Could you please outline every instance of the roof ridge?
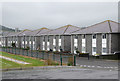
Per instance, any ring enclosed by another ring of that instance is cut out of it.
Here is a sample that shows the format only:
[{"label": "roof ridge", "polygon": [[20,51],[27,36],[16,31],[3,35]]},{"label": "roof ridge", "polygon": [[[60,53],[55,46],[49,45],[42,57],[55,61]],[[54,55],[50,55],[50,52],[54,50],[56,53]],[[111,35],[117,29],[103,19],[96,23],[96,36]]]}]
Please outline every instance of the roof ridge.
[{"label": "roof ridge", "polygon": [[109,20],[107,21],[113,22],[119,24],[120,24],[120,23],[115,21]]},{"label": "roof ridge", "polygon": [[112,31],[112,29],[110,24],[111,24],[109,20],[108,21],[109,28],[111,33]]},{"label": "roof ridge", "polygon": [[32,31],[30,30],[26,29],[20,32],[17,33],[19,33],[18,36],[25,31]]},{"label": "roof ridge", "polygon": [[50,29],[44,27],[42,28],[41,29],[36,35],[44,29],[48,30]]},{"label": "roof ridge", "polygon": [[[110,20],[105,20],[107,21],[103,21],[99,23],[89,26],[88,25],[85,29],[90,28],[97,25],[104,23]],[[83,30],[84,30],[84,29],[80,29]]]},{"label": "roof ridge", "polygon": [[45,29],[49,29],[45,27],[42,27],[42,28],[34,30],[35,31]]},{"label": "roof ridge", "polygon": [[[107,20],[102,22],[89,26],[88,25],[85,29],[90,28],[97,25],[104,23],[109,21],[109,22],[113,22],[118,23],[116,22],[111,20]],[[85,30],[83,29],[78,30],[71,33],[73,33],[81,30]],[[113,29],[109,30],[112,31],[112,30]],[[110,23],[108,23],[108,24],[109,24]]]},{"label": "roof ridge", "polygon": [[68,24],[67,27],[63,33],[64,34],[65,33],[69,26]]}]

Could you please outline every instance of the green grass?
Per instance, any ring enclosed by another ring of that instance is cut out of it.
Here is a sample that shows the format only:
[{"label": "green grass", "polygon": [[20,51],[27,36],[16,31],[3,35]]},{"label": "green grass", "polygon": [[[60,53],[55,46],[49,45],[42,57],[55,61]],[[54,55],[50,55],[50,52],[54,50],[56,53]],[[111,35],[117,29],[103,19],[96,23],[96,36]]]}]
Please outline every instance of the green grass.
[{"label": "green grass", "polygon": [[[39,60],[41,59],[37,59],[33,58],[35,59],[28,57],[22,56],[8,53],[4,52],[0,52],[0,55],[11,58],[22,61],[30,63],[31,64],[20,64],[10,61],[4,59],[0,59],[0,64],[2,64],[2,68],[1,66],[0,68],[5,69],[12,68],[16,68],[27,67],[40,66],[47,66],[47,63],[43,61]],[[53,61],[52,61],[51,65],[59,65],[59,63],[57,63]]]},{"label": "green grass", "polygon": [[0,58],[1,61],[0,62],[2,66],[0,68],[4,69],[11,68],[17,68],[23,66],[14,62],[3,59]]},{"label": "green grass", "polygon": [[21,56],[7,53],[5,52],[0,52],[1,55],[2,53],[2,56],[10,57],[11,58],[22,61],[30,63],[31,64],[25,64],[27,65],[23,64],[20,64],[10,61],[3,59],[2,60],[2,65],[3,63],[2,67],[3,69],[6,68],[12,68],[21,67],[25,67],[38,66],[45,66],[45,62],[41,61],[38,59],[34,59]]}]

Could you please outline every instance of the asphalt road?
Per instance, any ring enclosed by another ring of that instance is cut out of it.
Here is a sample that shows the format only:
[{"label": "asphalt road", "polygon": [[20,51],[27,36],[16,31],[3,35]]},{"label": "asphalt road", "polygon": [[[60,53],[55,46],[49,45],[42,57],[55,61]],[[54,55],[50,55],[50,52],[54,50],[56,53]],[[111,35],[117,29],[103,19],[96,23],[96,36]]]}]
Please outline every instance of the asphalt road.
[{"label": "asphalt road", "polygon": [[86,68],[74,67],[63,67],[59,68],[40,68],[28,70],[23,70],[7,71],[2,73],[2,78],[5,79],[118,79],[118,72],[117,70],[113,70],[97,69],[90,69]]}]

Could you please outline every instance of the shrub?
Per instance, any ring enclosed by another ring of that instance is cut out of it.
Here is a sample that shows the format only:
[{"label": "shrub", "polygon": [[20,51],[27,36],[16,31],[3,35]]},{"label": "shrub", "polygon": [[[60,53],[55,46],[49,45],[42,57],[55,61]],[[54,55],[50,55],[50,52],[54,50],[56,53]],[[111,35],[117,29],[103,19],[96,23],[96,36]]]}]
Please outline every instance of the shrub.
[{"label": "shrub", "polygon": [[76,52],[78,55],[80,53],[77,49]]},{"label": "shrub", "polygon": [[68,66],[72,66],[74,62],[73,59],[73,57],[69,57],[68,60],[67,66],[68,64]]},{"label": "shrub", "polygon": [[31,48],[28,46],[25,48],[28,50]]},{"label": "shrub", "polygon": [[95,56],[100,56],[100,54],[95,54]]},{"label": "shrub", "polygon": [[12,47],[16,47],[16,44],[14,43],[12,43]]},{"label": "shrub", "polygon": [[48,59],[47,62],[48,65],[58,65],[60,64],[50,59]]},{"label": "shrub", "polygon": [[90,54],[88,53],[78,53],[81,54]]},{"label": "shrub", "polygon": [[63,53],[72,53],[69,51],[63,51]]}]

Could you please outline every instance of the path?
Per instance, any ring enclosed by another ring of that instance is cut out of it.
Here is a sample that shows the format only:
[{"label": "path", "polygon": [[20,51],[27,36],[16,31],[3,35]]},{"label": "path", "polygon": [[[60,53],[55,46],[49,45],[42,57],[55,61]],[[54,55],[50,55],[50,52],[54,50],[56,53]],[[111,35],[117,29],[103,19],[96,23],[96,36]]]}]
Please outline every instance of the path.
[{"label": "path", "polygon": [[14,62],[21,64],[31,64],[26,62],[25,62],[14,59],[8,57],[2,56],[0,54],[0,58],[1,58]]}]

